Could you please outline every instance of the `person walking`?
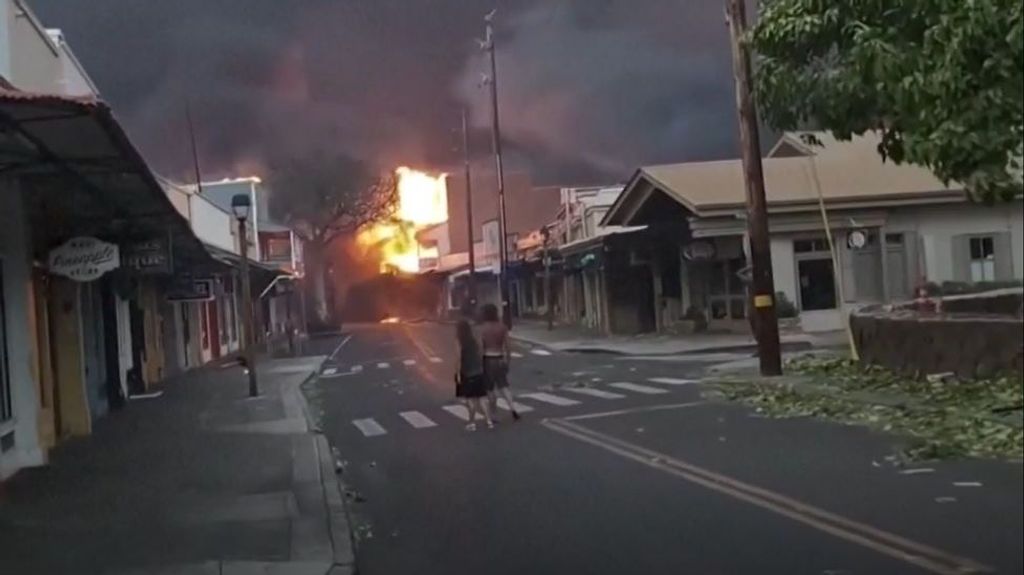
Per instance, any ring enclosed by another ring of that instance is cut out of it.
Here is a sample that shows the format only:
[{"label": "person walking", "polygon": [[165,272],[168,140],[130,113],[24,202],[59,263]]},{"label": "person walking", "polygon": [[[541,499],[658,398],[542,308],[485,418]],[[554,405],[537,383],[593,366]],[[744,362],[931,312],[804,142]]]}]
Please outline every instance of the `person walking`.
[{"label": "person walking", "polygon": [[479,412],[483,417],[488,428],[493,428],[494,424],[488,404],[483,399],[487,394],[487,389],[482,361],[482,354],[471,324],[465,319],[459,319],[456,328],[456,339],[459,347],[460,359],[456,385],[456,395],[464,400],[468,413],[468,422],[465,428],[470,431],[476,430],[476,416]]},{"label": "person walking", "polygon": [[509,389],[508,375],[511,355],[509,334],[506,326],[500,320],[497,308],[494,304],[488,304],[482,307],[482,323],[480,327],[481,340],[483,348],[483,366],[491,412],[495,412],[497,407],[497,399],[499,394],[504,398],[515,420],[520,419],[520,415],[515,409],[513,399]]}]

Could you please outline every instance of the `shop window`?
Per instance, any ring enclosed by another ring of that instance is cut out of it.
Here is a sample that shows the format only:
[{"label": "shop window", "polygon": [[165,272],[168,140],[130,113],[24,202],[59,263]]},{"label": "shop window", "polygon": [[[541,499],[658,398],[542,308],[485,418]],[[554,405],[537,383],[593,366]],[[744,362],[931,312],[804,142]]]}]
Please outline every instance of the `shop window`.
[{"label": "shop window", "polygon": [[970,266],[970,278],[972,282],[995,281],[995,244],[993,236],[980,236],[969,238]]},{"label": "shop window", "polygon": [[13,418],[13,410],[8,361],[6,311],[4,293],[4,276],[3,261],[0,259],[0,422],[4,422]]}]

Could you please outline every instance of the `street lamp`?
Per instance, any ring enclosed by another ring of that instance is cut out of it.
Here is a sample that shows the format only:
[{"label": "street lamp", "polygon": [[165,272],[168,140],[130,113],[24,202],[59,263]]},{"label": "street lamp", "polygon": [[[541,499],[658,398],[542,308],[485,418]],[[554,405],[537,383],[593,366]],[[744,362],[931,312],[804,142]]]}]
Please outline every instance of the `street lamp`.
[{"label": "street lamp", "polygon": [[247,227],[247,221],[249,217],[252,205],[250,196],[246,194],[237,194],[232,197],[231,204],[232,211],[238,224],[238,232],[241,256],[241,265],[243,308],[243,323],[242,358],[248,372],[249,396],[254,397],[259,396],[259,391],[256,373],[255,356],[253,352],[253,304],[250,284]]}]

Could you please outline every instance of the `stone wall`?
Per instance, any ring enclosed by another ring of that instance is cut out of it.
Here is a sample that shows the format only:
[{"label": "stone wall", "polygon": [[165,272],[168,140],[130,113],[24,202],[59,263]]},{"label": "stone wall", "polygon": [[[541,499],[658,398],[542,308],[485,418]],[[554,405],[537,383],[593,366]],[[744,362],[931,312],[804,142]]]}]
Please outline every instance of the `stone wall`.
[{"label": "stone wall", "polygon": [[1024,372],[1024,322],[1018,317],[945,314],[921,314],[906,310],[891,312],[877,310],[852,314],[850,323],[861,361],[920,376],[936,373],[952,372],[963,378],[983,377],[1010,371]]}]

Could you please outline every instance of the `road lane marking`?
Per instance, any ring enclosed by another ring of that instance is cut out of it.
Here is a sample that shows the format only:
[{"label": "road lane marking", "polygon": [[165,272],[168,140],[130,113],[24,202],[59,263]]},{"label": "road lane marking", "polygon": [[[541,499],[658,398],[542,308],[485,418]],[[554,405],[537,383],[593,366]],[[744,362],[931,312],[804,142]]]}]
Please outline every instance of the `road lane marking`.
[{"label": "road lane marking", "polygon": [[609,384],[609,387],[611,387],[648,395],[663,394],[668,393],[668,391],[664,389],[627,382],[618,382]]},{"label": "road lane marking", "polygon": [[671,410],[705,405],[706,401],[694,401],[674,404],[661,404],[657,405],[628,408],[610,411],[593,413],[589,413],[560,418],[566,421],[571,421],[593,419],[639,413]]},{"label": "road lane marking", "polygon": [[424,357],[433,357],[437,355],[429,346],[413,336],[409,326],[403,326],[403,333]]},{"label": "road lane marking", "polygon": [[405,411],[400,413],[400,416],[415,428],[420,429],[424,428],[435,427],[437,424],[419,411]]},{"label": "road lane marking", "polygon": [[886,531],[844,517],[785,496],[694,465],[672,457],[562,419],[542,420],[542,425],[556,432],[593,445],[652,468],[735,498],[807,525],[818,530],[857,544],[940,575],[963,575],[967,573],[991,572],[991,568],[967,558],[959,557]]},{"label": "road lane marking", "polygon": [[681,378],[659,377],[649,378],[647,380],[648,382],[670,385],[687,385],[699,383],[699,380]]},{"label": "road lane marking", "polygon": [[331,368],[326,368],[322,371],[323,375],[330,376],[336,374],[338,371],[338,369],[334,367],[329,367]]},{"label": "road lane marking", "polygon": [[402,363],[407,366],[412,366],[416,364],[416,360],[414,359],[407,359],[402,361]]},{"label": "road lane marking", "polygon": [[364,366],[360,365],[354,365],[350,367],[350,372],[353,373],[358,373],[362,372]]},{"label": "road lane marking", "polygon": [[522,353],[518,352],[511,352],[511,357],[516,358],[523,358],[524,356]]},{"label": "road lane marking", "polygon": [[548,356],[552,355],[550,351],[542,349],[534,349],[530,351],[532,354],[540,356]]},{"label": "road lane marking", "polygon": [[466,407],[462,405],[447,405],[442,408],[456,417],[465,421],[469,421],[469,416],[468,411]]},{"label": "road lane marking", "polygon": [[390,364],[386,362],[379,362],[381,363],[377,363],[377,368],[382,369],[386,369],[390,367]]},{"label": "road lane marking", "polygon": [[[533,411],[533,407],[514,401],[513,401],[512,405],[517,412],[522,413]],[[511,411],[508,403],[504,398],[500,398],[497,400],[497,404],[500,409],[507,411]]]},{"label": "road lane marking", "polygon": [[604,390],[584,387],[580,387],[578,388],[564,388],[564,390],[580,394],[603,399],[620,399],[625,397],[624,395],[610,392]]},{"label": "road lane marking", "polygon": [[355,425],[364,436],[369,437],[378,436],[386,434],[387,432],[381,425],[371,418],[367,418],[363,419],[357,419],[352,421],[353,425]]},{"label": "road lane marking", "polygon": [[558,406],[568,406],[577,405],[581,402],[574,400],[542,392],[537,392],[535,393],[528,393],[519,395],[520,398],[527,398]]},{"label": "road lane marking", "polygon": [[352,338],[354,334],[349,334],[344,338],[328,357],[329,360],[333,360],[339,352]]}]

